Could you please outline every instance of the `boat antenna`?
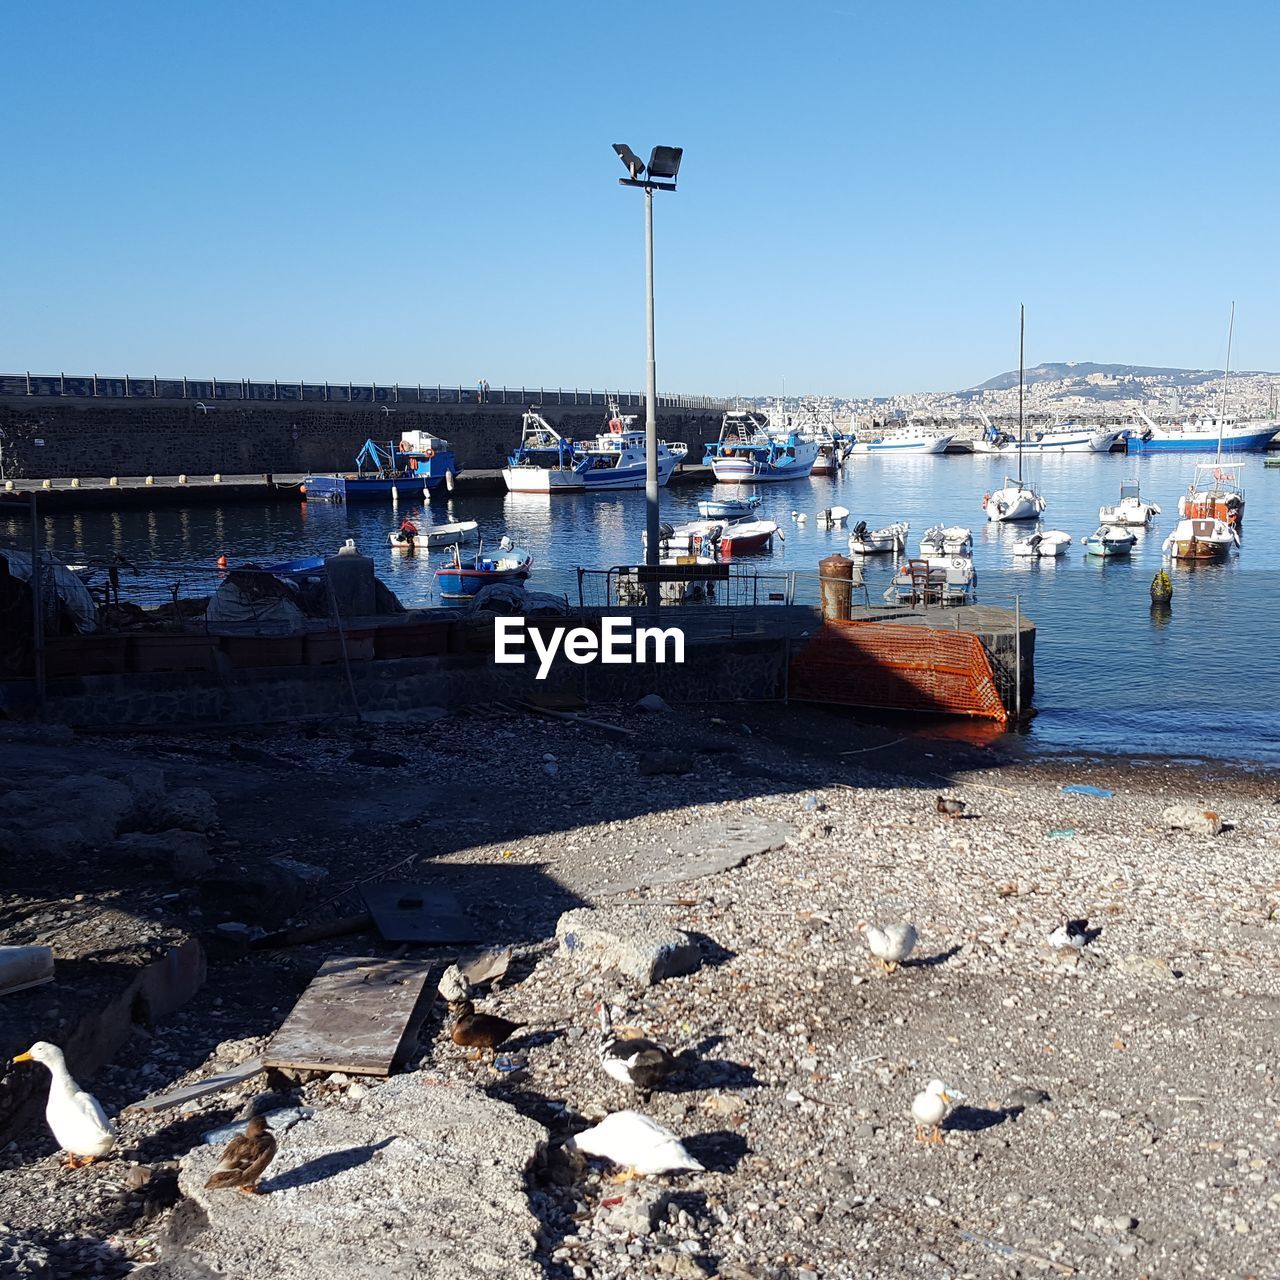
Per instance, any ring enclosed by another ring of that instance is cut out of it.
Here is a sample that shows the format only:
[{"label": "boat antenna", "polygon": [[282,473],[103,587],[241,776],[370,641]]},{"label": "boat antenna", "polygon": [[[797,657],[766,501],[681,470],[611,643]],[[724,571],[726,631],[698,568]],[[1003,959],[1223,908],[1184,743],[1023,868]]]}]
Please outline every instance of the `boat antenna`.
[{"label": "boat antenna", "polygon": [[1024,401],[1024,360],[1025,338],[1025,305],[1020,303],[1019,384],[1018,409],[1018,487],[1022,487],[1023,480],[1022,463]]},{"label": "boat antenna", "polygon": [[1222,406],[1219,418],[1219,425],[1217,447],[1217,461],[1220,466],[1221,460],[1223,425],[1226,412],[1229,372],[1232,346],[1235,304],[1234,299],[1231,304],[1226,362],[1224,368],[1224,375],[1222,393]]}]

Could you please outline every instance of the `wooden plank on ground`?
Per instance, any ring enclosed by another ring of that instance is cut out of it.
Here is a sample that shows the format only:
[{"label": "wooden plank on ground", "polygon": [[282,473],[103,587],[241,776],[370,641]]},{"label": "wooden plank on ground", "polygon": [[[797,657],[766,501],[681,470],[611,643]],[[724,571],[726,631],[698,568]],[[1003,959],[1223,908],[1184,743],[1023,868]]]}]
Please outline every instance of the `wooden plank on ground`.
[{"label": "wooden plank on ground", "polygon": [[239,1084],[264,1070],[264,1064],[262,1058],[251,1058],[236,1066],[204,1079],[164,1094],[153,1095],[136,1103],[129,1104],[124,1110],[128,1112],[138,1112],[153,1113],[163,1111]]},{"label": "wooden plank on ground", "polygon": [[327,958],[263,1053],[263,1064],[269,1067],[388,1076],[430,973],[430,966],[414,960],[340,956]]}]

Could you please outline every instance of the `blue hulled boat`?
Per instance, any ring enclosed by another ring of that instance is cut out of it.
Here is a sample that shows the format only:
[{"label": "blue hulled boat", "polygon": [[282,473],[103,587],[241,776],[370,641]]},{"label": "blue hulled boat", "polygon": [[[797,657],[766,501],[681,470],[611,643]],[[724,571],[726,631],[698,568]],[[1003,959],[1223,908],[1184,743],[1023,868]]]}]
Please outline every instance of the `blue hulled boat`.
[{"label": "blue hulled boat", "polygon": [[356,457],[355,473],[308,475],[303,482],[303,494],[310,499],[338,502],[389,498],[393,493],[416,499],[441,484],[451,487],[453,477],[459,471],[450,443],[424,432],[412,431],[404,433],[400,439],[382,443],[367,439]]},{"label": "blue hulled boat", "polygon": [[476,555],[463,558],[457,546],[453,547],[453,561],[435,570],[442,597],[453,599],[470,598],[492,582],[521,581],[528,577],[532,566],[532,554],[513,545],[509,538],[503,536],[497,552],[486,553],[482,547]]}]

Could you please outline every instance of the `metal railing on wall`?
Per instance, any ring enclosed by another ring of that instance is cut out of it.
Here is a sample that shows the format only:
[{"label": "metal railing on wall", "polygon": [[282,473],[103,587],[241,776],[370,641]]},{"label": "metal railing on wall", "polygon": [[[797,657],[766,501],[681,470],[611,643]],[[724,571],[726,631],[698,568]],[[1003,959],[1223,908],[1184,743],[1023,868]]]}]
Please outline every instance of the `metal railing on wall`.
[{"label": "metal railing on wall", "polygon": [[[447,405],[529,405],[607,407],[614,404],[625,410],[644,406],[642,393],[562,387],[488,387],[436,384],[372,384],[206,378],[202,379],[88,375],[23,373],[0,376],[0,396],[16,396],[213,401],[341,403]],[[659,408],[722,411],[729,404],[725,399],[706,396],[659,394],[657,401]]]}]

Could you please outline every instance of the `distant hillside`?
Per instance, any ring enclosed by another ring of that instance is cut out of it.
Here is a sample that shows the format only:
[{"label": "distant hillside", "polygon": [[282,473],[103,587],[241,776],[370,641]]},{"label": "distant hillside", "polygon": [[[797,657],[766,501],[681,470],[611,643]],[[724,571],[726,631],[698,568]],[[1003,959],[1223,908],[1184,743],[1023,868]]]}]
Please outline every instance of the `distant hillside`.
[{"label": "distant hillside", "polygon": [[[1168,380],[1170,386],[1195,386],[1223,375],[1221,370],[1194,370],[1118,364],[1101,364],[1089,362],[1059,362],[1041,364],[1025,370],[1025,384],[1030,385],[1046,381],[1069,380],[1083,382],[1094,374],[1112,378],[1141,377],[1160,377]],[[1018,385],[1018,371],[1014,370],[997,376],[968,390],[979,391],[1013,389]],[[1249,371],[1238,371],[1246,377]]]}]

